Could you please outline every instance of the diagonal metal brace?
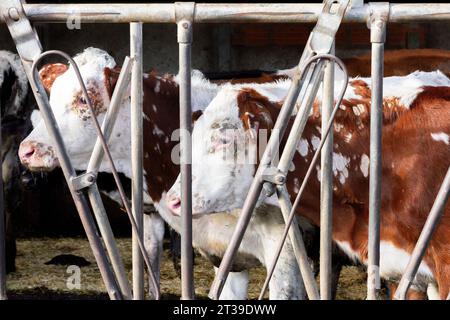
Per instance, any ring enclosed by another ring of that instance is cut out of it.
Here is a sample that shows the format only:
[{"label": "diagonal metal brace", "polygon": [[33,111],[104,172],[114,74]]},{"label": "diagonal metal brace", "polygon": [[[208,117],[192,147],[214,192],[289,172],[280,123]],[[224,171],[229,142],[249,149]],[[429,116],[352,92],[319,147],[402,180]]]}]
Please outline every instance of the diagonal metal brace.
[{"label": "diagonal metal brace", "polygon": [[[317,23],[311,34],[311,38],[309,44],[311,49],[316,53],[321,54],[321,53],[325,54],[330,52],[337,32],[339,28],[349,3],[349,0],[333,1],[335,0],[326,0],[324,3],[324,7],[321,14],[319,15]],[[337,8],[334,12],[335,6],[332,6],[337,2]]]}]

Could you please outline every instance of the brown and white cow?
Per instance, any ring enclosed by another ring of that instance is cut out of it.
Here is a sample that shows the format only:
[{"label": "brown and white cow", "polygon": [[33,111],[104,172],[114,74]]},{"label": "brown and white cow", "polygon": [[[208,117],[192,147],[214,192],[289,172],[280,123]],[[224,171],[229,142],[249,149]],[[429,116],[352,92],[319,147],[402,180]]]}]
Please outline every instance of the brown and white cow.
[{"label": "brown and white cow", "polygon": [[[450,163],[450,80],[440,72],[416,72],[404,77],[390,77],[384,79],[382,163],[381,237],[380,275],[385,279],[397,280],[404,269]],[[241,208],[254,175],[259,145],[256,140],[255,130],[271,130],[279,112],[281,103],[252,88],[237,89],[230,86],[224,86],[197,121],[192,134],[193,154],[193,204],[194,216]],[[369,153],[369,119],[371,95],[370,79],[359,78],[351,80],[335,120],[334,127],[333,170],[334,175],[333,190],[333,238],[342,250],[354,260],[367,264]],[[440,298],[445,299],[449,292],[450,276],[450,204],[446,204],[445,213],[411,287],[425,293],[429,284],[438,285]],[[309,163],[320,142],[321,131],[320,94],[315,103],[313,113],[309,118],[287,178],[287,186],[292,199],[296,196]],[[316,175],[310,179],[297,212],[319,226],[320,165],[316,165]],[[172,205],[179,200],[179,180],[168,194],[167,205],[176,215],[179,207]],[[277,204],[273,197],[266,198],[262,194],[257,205],[264,203]],[[285,136],[280,144],[283,149]]]},{"label": "brown and white cow", "polygon": [[[441,49],[402,49],[398,50],[385,50],[383,63],[384,67],[384,77],[399,76],[405,76],[417,70],[425,71],[429,72],[439,70],[450,78],[450,51]],[[346,66],[348,74],[353,77],[370,77],[371,73],[371,53],[345,58],[341,59]],[[292,78],[294,74],[296,66],[290,69],[280,70],[273,73],[277,75],[283,75]],[[336,65],[335,72],[337,77],[341,76],[343,71]]]},{"label": "brown and white cow", "polygon": [[[161,215],[174,229],[180,231],[181,220],[165,208],[164,196],[176,179],[180,169],[173,159],[178,143],[176,136],[179,126],[179,102],[177,78],[170,76],[160,76],[153,74],[145,74],[143,79],[144,133],[145,203],[153,202]],[[67,69],[57,64],[48,66],[42,70],[41,74],[50,94],[50,103],[67,148],[76,169],[85,170],[96,136],[91,117],[71,67]],[[247,297],[248,269],[258,264],[266,264],[283,229],[283,222],[280,215],[268,214],[268,207],[259,209],[252,223],[254,231],[244,238],[245,244],[240,252],[240,257],[233,267],[234,272],[221,299],[243,299]],[[102,50],[89,48],[81,54],[75,57],[95,108],[96,117],[102,122],[119,71],[112,57]],[[225,213],[221,215],[199,217],[193,221],[193,245],[217,265],[223,255],[236,222],[236,214]],[[51,170],[59,164],[43,122],[40,122],[29,136],[22,142],[19,153],[22,163],[32,170]],[[115,163],[119,171],[130,177],[130,108],[128,95],[124,100],[119,110],[118,120],[115,126],[109,143]],[[277,270],[275,277],[270,286],[270,299],[297,299],[303,297],[303,292],[298,280],[299,272],[288,244],[282,258],[284,262]],[[157,267],[162,253],[163,221],[159,215],[149,215],[144,222],[146,245],[152,259],[152,264]],[[193,100],[192,105],[194,112],[205,108],[219,89],[219,85],[209,82],[196,72],[192,79]],[[256,85],[262,90],[268,85],[271,90],[265,93],[283,98],[290,84],[281,82],[277,86],[261,84]],[[108,164],[104,163],[101,167],[101,171],[109,171]]]}]

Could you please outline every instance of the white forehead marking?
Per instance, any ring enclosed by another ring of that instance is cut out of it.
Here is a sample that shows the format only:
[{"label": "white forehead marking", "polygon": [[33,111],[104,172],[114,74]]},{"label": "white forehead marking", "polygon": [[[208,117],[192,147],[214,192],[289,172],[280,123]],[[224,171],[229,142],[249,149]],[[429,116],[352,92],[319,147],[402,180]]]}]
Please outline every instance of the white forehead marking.
[{"label": "white forehead marking", "polygon": [[367,177],[368,175],[369,165],[370,161],[369,157],[365,154],[364,153],[361,157],[360,167],[362,174],[363,172],[364,177]]},{"label": "white forehead marking", "polygon": [[309,151],[309,147],[308,143],[306,139],[301,138],[298,144],[297,149],[297,150],[300,154],[303,157],[307,156],[307,155]]},{"label": "white forehead marking", "polygon": [[449,145],[449,139],[450,139],[449,135],[443,132],[438,132],[440,133],[431,133],[431,136],[433,140],[437,141],[441,141],[448,145]]}]

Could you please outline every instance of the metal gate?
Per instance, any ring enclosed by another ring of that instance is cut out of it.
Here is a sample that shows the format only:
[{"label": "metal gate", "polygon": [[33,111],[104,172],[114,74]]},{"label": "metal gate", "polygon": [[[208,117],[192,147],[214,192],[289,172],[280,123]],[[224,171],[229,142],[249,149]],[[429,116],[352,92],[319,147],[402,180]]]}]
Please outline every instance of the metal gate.
[{"label": "metal gate", "polygon": [[[244,234],[260,192],[276,193],[286,222],[285,233],[278,246],[277,257],[288,234],[291,239],[309,299],[330,299],[332,192],[332,122],[345,91],[344,85],[333,108],[334,62],[346,73],[344,64],[333,55],[335,35],[341,22],[367,23],[370,29],[372,50],[372,99],[370,137],[370,163],[368,299],[376,299],[380,285],[379,266],[381,171],[381,152],[383,61],[386,26],[388,22],[425,22],[450,20],[450,4],[414,4],[364,3],[360,1],[340,0],[325,0],[323,4],[205,4],[185,3],[163,4],[28,4],[19,0],[3,0],[0,5],[0,22],[6,23],[14,40],[48,131],[55,141],[58,157],[109,295],[111,299],[144,299],[144,261],[148,268],[151,280],[159,298],[159,290],[143,245],[142,232],[143,179],[142,162],[143,148],[142,135],[142,23],[177,23],[179,49],[180,102],[181,149],[182,217],[182,299],[194,299],[192,253],[191,164],[190,136],[191,128],[191,92],[190,88],[192,29],[193,23],[240,23],[245,22],[268,23],[287,22],[296,23],[317,22],[300,60],[293,82],[276,123],[275,131],[262,158],[229,246],[224,256],[210,293],[211,298],[217,299],[226,280],[230,267]],[[31,22],[65,22],[73,14],[79,15],[86,23],[130,23],[130,58],[126,58],[106,116],[102,125],[93,117],[98,136],[89,164],[84,174],[76,176],[48,102],[48,98],[36,72],[39,61],[47,55],[58,55],[69,61],[76,71],[85,98],[91,111],[92,107],[76,65],[68,55],[59,51],[43,51]],[[132,225],[133,235],[133,285],[131,290],[96,184],[96,176],[104,154],[110,164],[122,201]],[[294,213],[312,169],[321,155],[322,168],[321,191],[320,294],[307,261],[302,236],[295,224]],[[296,144],[301,135],[314,98],[322,81],[324,89],[322,129],[322,138],[294,203],[290,202],[285,185],[286,177]],[[120,99],[131,78],[132,183],[131,207],[127,201],[107,146],[107,141],[114,124]],[[396,294],[396,298],[403,299],[423,257],[425,250],[449,197],[450,173],[449,169]],[[302,103],[279,163],[275,167],[272,161],[278,142],[275,136],[282,137],[300,91],[304,92]],[[4,262],[4,239],[3,211],[0,207],[0,299],[6,299],[6,280]],[[276,264],[275,258],[261,293],[262,298]],[[91,203],[101,236],[99,236],[89,209],[87,197]]]}]

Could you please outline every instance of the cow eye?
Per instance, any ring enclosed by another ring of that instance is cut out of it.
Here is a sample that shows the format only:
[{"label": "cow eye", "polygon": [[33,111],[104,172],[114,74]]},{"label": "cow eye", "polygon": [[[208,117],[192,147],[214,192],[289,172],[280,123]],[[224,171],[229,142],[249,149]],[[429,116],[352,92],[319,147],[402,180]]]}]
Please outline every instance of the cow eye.
[{"label": "cow eye", "polygon": [[87,104],[87,103],[86,99],[82,96],[82,98],[81,96],[79,100],[80,104]]}]

